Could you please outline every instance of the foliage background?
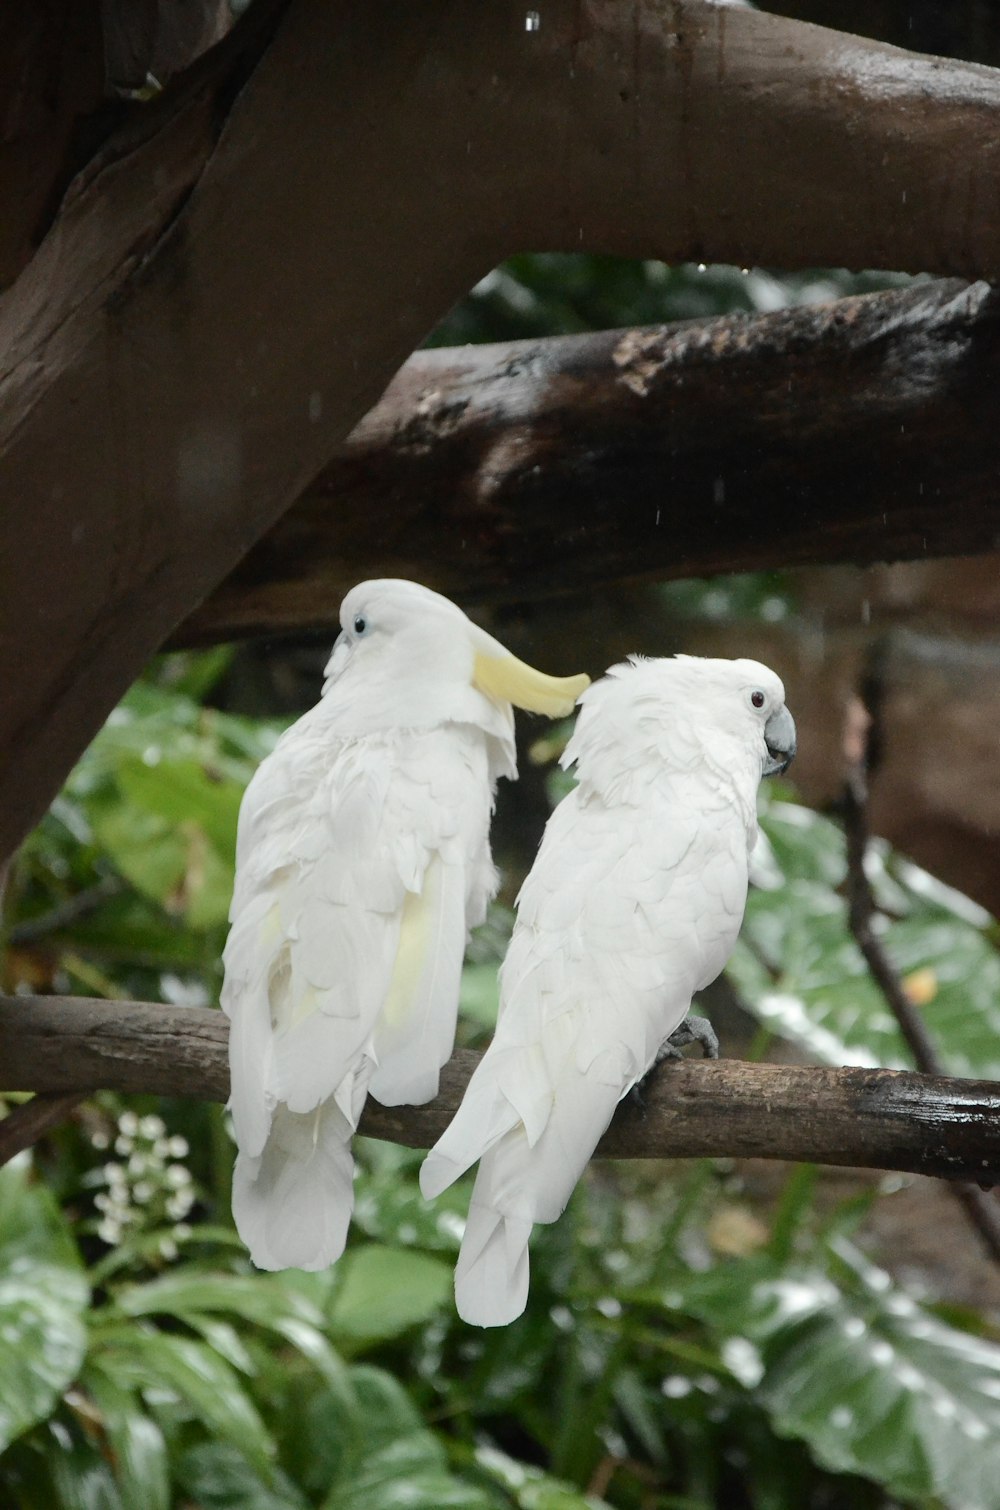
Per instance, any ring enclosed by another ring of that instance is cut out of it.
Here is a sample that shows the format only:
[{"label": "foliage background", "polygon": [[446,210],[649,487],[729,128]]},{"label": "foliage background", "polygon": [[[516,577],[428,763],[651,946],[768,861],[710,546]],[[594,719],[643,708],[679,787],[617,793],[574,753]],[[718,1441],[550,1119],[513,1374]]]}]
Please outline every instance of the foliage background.
[{"label": "foliage background", "polygon": [[[626,1510],[936,1506],[988,1510],[1000,1502],[1000,1351],[995,1314],[933,1293],[919,1271],[904,1286],[865,1236],[870,1209],[905,1183],[895,1178],[831,1188],[810,1168],[798,1168],[761,1202],[749,1172],[727,1162],[593,1168],[561,1223],[537,1233],[529,1311],[507,1330],[479,1334],[455,1320],[450,1281],[468,1187],[425,1206],[415,1185],[419,1154],[360,1140],[356,1222],[347,1256],[330,1274],[253,1274],[232,1228],[228,1202],[233,1146],[223,1110],[201,1104],[99,1096],[34,1152],[0,1173],[0,1503],[29,1509],[160,1510],[179,1505],[234,1510],[423,1510],[613,1506]],[[216,1001],[241,790],[283,726],[246,672],[248,653],[222,650],[158,660],[111,718],[16,863],[4,907],[4,987],[209,1004]],[[846,929],[841,831],[784,787],[761,796],[770,853],[721,997],[734,1040],[749,1054],[796,1053],[819,1062],[906,1065],[907,1051]],[[781,306],[900,281],[831,271],[783,279],[761,270],[675,268],[592,257],[520,257],[491,274],[431,336],[436,343],[491,340]],[[1000,970],[995,922],[981,909],[880,845],[871,860],[888,946],[954,1074],[1000,1075]],[[677,640],[706,619],[740,624],[795,612],[791,583],[776,574],[662,588]],[[472,944],[464,982],[462,1041],[485,1042],[496,1006],[495,974],[511,921],[500,906]],[[514,872],[531,858],[501,831],[497,842]],[[534,755],[550,760],[558,742],[545,735]],[[956,1221],[954,1244],[975,1243]]]}]

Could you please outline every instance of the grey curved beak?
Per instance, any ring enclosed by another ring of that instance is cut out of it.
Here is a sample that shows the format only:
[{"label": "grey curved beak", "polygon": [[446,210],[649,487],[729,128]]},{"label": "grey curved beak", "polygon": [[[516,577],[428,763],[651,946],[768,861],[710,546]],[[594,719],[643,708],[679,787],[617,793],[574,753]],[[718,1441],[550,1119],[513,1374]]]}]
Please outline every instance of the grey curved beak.
[{"label": "grey curved beak", "polygon": [[789,766],[796,752],[796,730],[794,720],[787,708],[783,706],[774,711],[767,720],[764,727],[764,732],[767,754],[762,774],[768,776],[783,773]]}]

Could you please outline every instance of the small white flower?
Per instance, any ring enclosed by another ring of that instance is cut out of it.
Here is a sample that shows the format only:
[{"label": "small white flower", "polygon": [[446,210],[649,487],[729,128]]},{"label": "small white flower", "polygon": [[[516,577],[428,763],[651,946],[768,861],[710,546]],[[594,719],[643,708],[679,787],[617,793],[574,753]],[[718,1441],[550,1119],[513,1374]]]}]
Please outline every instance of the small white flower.
[{"label": "small white flower", "polygon": [[143,1117],[139,1125],[139,1129],[143,1137],[151,1141],[163,1136],[166,1130],[163,1120],[158,1115],[148,1115]]},{"label": "small white flower", "polygon": [[189,1145],[187,1140],[181,1135],[172,1135],[169,1140],[169,1153],[172,1158],[177,1159],[183,1159],[189,1154]]},{"label": "small white flower", "polygon": [[156,1140],[151,1150],[153,1158],[163,1162],[171,1155],[171,1139],[164,1137]]},{"label": "small white flower", "polygon": [[192,1229],[188,1223],[178,1222],[173,1229],[173,1236],[179,1241],[183,1241],[191,1237]]},{"label": "small white flower", "polygon": [[178,1249],[176,1243],[169,1237],[165,1237],[159,1241],[159,1252],[166,1260],[174,1260],[178,1255]]},{"label": "small white flower", "polygon": [[127,1169],[128,1174],[134,1176],[140,1176],[146,1172],[149,1162],[145,1155],[133,1153],[128,1160]]},{"label": "small white flower", "polygon": [[155,1191],[155,1187],[149,1180],[144,1180],[136,1183],[133,1188],[132,1193],[133,1199],[140,1204],[144,1204],[153,1198]]},{"label": "small white flower", "polygon": [[187,1215],[193,1204],[193,1194],[187,1190],[182,1190],[169,1197],[165,1203],[166,1214],[173,1220],[177,1220]]},{"label": "small white flower", "polygon": [[109,1188],[117,1187],[123,1187],[127,1184],[124,1169],[121,1165],[114,1163],[109,1163],[103,1166],[103,1176]]},{"label": "small white flower", "polygon": [[122,1235],[120,1226],[106,1218],[99,1223],[97,1230],[98,1235],[108,1246],[116,1246],[120,1241]]},{"label": "small white flower", "polygon": [[122,1156],[130,1155],[134,1148],[134,1143],[132,1138],[124,1135],[120,1135],[115,1139],[114,1148],[115,1152]]},{"label": "small white flower", "polygon": [[167,1186],[175,1190],[180,1190],[192,1183],[190,1171],[184,1165],[174,1164],[166,1169],[164,1178]]},{"label": "small white flower", "polygon": [[120,1115],[118,1122],[119,1131],[129,1137],[134,1137],[139,1129],[139,1120],[134,1112],[127,1110]]},{"label": "small white flower", "polygon": [[102,1151],[108,1148],[110,1144],[110,1140],[109,1136],[106,1132],[98,1130],[93,1133],[91,1137],[91,1143],[94,1148]]}]

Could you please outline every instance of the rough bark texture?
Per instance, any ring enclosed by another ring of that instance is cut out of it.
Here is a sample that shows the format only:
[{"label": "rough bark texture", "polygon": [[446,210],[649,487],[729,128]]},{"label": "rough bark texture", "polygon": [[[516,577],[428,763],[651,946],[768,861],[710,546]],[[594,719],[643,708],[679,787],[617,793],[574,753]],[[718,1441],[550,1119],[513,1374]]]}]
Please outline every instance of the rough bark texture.
[{"label": "rough bark texture", "polygon": [[334,624],[341,595],[352,583],[373,574],[413,575],[465,601],[527,599],[648,574],[661,578],[837,561],[863,562],[992,550],[1000,538],[1000,430],[990,417],[1000,380],[1000,302],[988,286],[944,282],[750,319],[740,317],[552,339],[419,352],[412,357],[317,481],[176,635],[178,644]]},{"label": "rough bark texture", "polygon": [[1000,272],[999,77],[987,69],[923,58],[756,12],[713,7],[698,0],[549,0],[540,31],[526,32],[523,4],[430,0],[418,9],[389,0],[257,0],[238,28],[145,111],[135,113],[73,184],[41,248],[0,305],[0,493],[4,497],[0,724],[0,854],[7,853],[39,816],[79,752],[146,659],[315,477],[424,332],[479,275],[517,248],[590,249],[631,255],[799,266],[840,263],[984,276]]},{"label": "rough bark texture", "polygon": [[[666,1065],[646,1088],[644,1109],[623,1105],[597,1151],[600,1156],[627,1158],[723,1156],[814,1161],[826,1164],[893,1169],[984,1183],[1000,1182],[1000,1089],[995,1084],[882,1070],[804,1068],[724,1060]],[[227,1022],[222,1013],[201,1009],[65,998],[0,998],[0,1062],[5,1089],[67,1092],[101,1088],[222,1100],[228,1096]],[[414,1147],[428,1147],[440,1135],[457,1106],[479,1056],[467,1051],[458,1053],[443,1072],[440,1097],[428,1107],[383,1108],[370,1099],[360,1127],[363,1133]]]}]

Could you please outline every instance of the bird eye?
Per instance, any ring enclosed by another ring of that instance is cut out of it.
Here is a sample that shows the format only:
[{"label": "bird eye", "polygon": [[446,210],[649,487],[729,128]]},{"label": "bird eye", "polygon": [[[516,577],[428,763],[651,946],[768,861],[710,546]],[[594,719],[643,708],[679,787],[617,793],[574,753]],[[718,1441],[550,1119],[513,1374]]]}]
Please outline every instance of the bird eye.
[{"label": "bird eye", "polygon": [[367,628],[367,622],[364,616],[358,615],[354,618],[353,625],[354,633],[360,636],[364,634]]},{"label": "bird eye", "polygon": [[756,690],[751,693],[751,702],[754,707],[758,709],[762,708],[766,701],[764,692]]}]

